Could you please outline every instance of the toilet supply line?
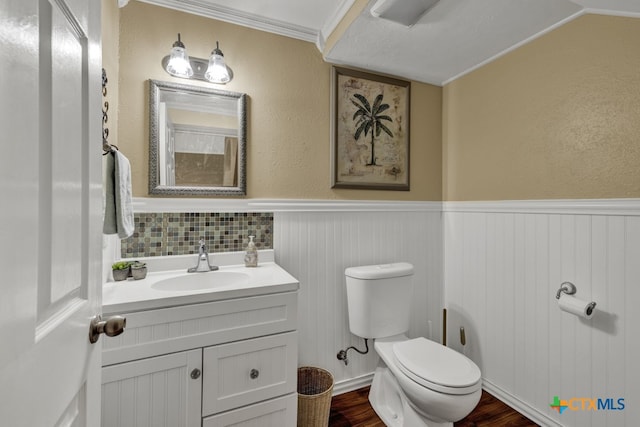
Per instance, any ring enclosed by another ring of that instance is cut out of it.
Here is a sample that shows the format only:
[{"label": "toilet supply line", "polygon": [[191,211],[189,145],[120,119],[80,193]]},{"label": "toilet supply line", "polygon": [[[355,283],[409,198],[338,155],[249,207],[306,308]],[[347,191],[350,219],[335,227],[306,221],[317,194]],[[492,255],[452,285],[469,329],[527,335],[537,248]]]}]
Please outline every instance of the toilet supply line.
[{"label": "toilet supply line", "polygon": [[343,361],[346,367],[347,364],[348,366],[348,359],[347,352],[351,349],[352,349],[363,355],[369,353],[368,340],[369,339],[365,338],[365,350],[363,351],[353,346],[351,346],[345,349],[341,350],[337,353],[337,359]]}]

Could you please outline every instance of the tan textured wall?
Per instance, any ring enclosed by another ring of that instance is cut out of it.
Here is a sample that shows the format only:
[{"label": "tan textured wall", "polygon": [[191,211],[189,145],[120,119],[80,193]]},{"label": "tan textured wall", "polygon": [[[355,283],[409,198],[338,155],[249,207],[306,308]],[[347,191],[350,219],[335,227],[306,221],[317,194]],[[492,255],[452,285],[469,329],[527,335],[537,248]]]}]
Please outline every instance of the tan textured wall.
[{"label": "tan textured wall", "polygon": [[605,16],[585,15],[469,74],[447,85],[443,97],[444,184],[443,191],[445,200],[473,200],[583,198],[619,198],[640,197],[640,19]]},{"label": "tan textured wall", "polygon": [[324,62],[321,54],[314,44],[133,1],[120,11],[120,101],[119,118],[120,146],[132,163],[134,196],[144,197],[148,195],[148,79],[186,83],[187,81],[173,78],[164,72],[160,64],[161,58],[166,55],[179,32],[191,56],[208,57],[217,39],[235,76],[232,82],[219,88],[247,93],[249,98],[247,170],[248,198],[364,199],[395,200],[442,200],[442,148],[441,144],[442,118],[442,88],[412,82],[411,152],[411,191],[331,190],[330,185],[330,89],[331,65]]}]

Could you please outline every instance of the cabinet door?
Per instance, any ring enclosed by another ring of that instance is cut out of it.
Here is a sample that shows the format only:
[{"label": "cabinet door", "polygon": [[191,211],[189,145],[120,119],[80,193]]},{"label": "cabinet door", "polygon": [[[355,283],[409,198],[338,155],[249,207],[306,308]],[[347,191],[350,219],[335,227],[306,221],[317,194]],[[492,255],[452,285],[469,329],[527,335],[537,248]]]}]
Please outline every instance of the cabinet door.
[{"label": "cabinet door", "polygon": [[203,427],[233,427],[237,426],[248,427],[294,427],[297,423],[297,393],[292,394],[253,405],[230,411],[203,419]]},{"label": "cabinet door", "polygon": [[202,349],[188,351],[109,366],[102,369],[102,427],[196,427],[201,425],[202,367]]},{"label": "cabinet door", "polygon": [[205,348],[203,352],[203,392],[202,415],[206,416],[231,409],[295,392],[297,380],[297,332],[291,332]]}]

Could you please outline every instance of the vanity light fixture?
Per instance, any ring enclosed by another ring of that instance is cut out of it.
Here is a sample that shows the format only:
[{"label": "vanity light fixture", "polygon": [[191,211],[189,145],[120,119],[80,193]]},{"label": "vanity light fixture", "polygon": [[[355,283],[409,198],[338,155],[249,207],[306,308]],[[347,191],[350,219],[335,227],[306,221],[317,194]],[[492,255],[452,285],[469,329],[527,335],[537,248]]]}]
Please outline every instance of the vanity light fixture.
[{"label": "vanity light fixture", "polygon": [[219,44],[216,40],[216,48],[212,51],[208,60],[188,56],[184,45],[180,39],[180,35],[178,32],[178,39],[173,45],[170,55],[166,56],[162,59],[162,65],[166,72],[175,77],[190,79],[196,79],[218,84],[225,84],[229,82],[233,79],[233,73],[230,67],[226,65],[222,51],[219,48]]}]

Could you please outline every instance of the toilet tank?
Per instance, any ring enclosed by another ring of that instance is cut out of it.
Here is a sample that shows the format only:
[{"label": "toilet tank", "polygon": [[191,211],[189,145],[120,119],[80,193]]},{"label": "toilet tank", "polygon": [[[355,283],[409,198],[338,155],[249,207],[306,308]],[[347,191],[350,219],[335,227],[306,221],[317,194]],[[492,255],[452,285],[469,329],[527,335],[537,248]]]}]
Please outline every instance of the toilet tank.
[{"label": "toilet tank", "polygon": [[398,263],[352,267],[345,269],[349,319],[349,326],[352,333],[363,338],[380,338],[405,333],[409,328],[413,291],[413,265],[405,262]]}]

